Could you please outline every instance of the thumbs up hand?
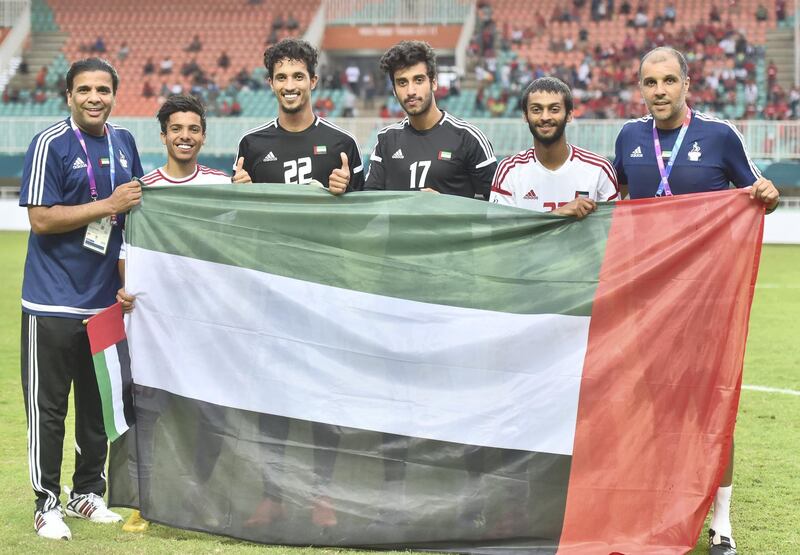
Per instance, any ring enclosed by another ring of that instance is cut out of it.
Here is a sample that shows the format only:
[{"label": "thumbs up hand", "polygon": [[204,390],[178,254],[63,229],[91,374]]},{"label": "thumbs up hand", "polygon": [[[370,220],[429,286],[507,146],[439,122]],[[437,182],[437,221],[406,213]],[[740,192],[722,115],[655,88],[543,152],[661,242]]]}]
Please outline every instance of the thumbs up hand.
[{"label": "thumbs up hand", "polygon": [[252,183],[251,177],[247,171],[243,169],[244,161],[244,157],[239,157],[237,161],[236,165],[234,169],[235,172],[231,179],[232,183]]},{"label": "thumbs up hand", "polygon": [[343,151],[340,155],[342,164],[340,168],[334,169],[329,176],[329,180],[328,189],[332,194],[337,195],[343,194],[347,189],[350,179],[350,172],[348,158],[346,154]]}]

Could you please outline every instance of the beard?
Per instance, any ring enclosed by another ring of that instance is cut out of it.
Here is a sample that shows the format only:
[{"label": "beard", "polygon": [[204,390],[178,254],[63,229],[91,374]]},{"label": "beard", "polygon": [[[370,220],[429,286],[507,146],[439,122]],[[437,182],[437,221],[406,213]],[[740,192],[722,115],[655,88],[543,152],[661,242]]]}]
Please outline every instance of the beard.
[{"label": "beard", "polygon": [[281,102],[279,102],[281,111],[288,114],[294,114],[299,112],[303,110],[308,101],[308,100],[301,96],[300,101],[296,104],[292,106],[288,106]]},{"label": "beard", "polygon": [[564,133],[567,122],[565,118],[560,124],[556,124],[556,128],[554,132],[551,136],[542,136],[534,124],[529,123],[528,125],[531,133],[536,140],[537,141],[546,146],[552,145],[560,140]]},{"label": "beard", "polygon": [[403,108],[407,115],[412,116],[420,115],[426,113],[430,108],[432,104],[433,94],[431,94],[422,100],[419,105],[414,110],[407,108],[405,103],[403,103]]}]

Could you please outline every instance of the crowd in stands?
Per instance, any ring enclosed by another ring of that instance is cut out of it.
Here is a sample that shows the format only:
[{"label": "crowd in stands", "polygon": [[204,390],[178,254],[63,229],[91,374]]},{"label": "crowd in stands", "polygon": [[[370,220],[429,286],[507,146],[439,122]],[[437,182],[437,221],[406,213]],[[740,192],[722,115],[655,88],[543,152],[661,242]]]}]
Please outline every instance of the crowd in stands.
[{"label": "crowd in stands", "polygon": [[[590,35],[585,26],[581,26],[576,36],[558,34],[548,29],[548,20],[540,11],[534,15],[535,26],[520,27],[508,21],[496,22],[488,1],[480,1],[478,23],[469,48],[479,89],[475,102],[476,111],[491,116],[506,116],[512,110],[519,93],[531,80],[544,75],[555,75],[572,86],[576,99],[575,116],[601,119],[639,117],[647,112],[637,90],[637,69],[630,63],[655,46],[670,45],[686,53],[691,78],[690,101],[696,108],[726,117],[777,119],[800,118],[800,90],[796,87],[787,93],[777,82],[777,68],[771,61],[767,69],[766,95],[760,97],[757,79],[757,63],[764,58],[763,48],[753,44],[727,20],[723,23],[721,12],[715,3],[710,6],[707,19],[690,26],[676,24],[678,17],[674,4],[668,3],[661,13],[652,13],[647,2],[641,0],[635,8],[626,0],[619,5],[619,14],[614,14],[614,0],[573,0],[553,9],[549,23],[578,23],[624,16],[628,27],[643,29],[642,39],[637,41],[632,33],[627,33],[622,44],[606,43]],[[538,36],[548,36],[549,53],[570,52],[578,54],[576,63],[552,62],[545,58],[531,61],[517,54],[514,48]],[[785,3],[779,0],[776,6],[776,20],[785,19]],[[753,15],[755,21],[767,18],[766,8],[762,3]]]},{"label": "crowd in stands", "polygon": [[[757,118],[779,120],[800,117],[800,87],[785,91],[777,81],[777,65],[764,59],[763,47],[750,43],[712,0],[705,20],[682,26],[675,4],[668,2],[658,13],[644,0],[634,5],[628,0],[569,0],[555,6],[550,14],[535,12],[530,25],[496,20],[490,0],[479,0],[477,26],[468,51],[476,83],[474,116],[514,117],[518,95],[530,81],[544,75],[556,75],[572,87],[576,101],[574,116],[599,119],[639,117],[647,112],[638,92],[635,60],[654,46],[671,45],[685,53],[690,67],[690,102],[694,107],[729,118],[744,119]],[[177,66],[168,52],[160,59],[148,58],[141,69],[141,96],[162,101],[171,94],[189,93],[203,100],[211,116],[237,116],[243,112],[237,97],[242,90],[258,90],[267,87],[263,73],[244,67],[231,74],[231,57],[224,49],[216,55],[216,65],[203,67],[194,56]],[[314,108],[322,116],[376,115],[386,118],[403,117],[403,110],[391,94],[391,86],[376,72],[365,71],[354,62],[333,68],[319,67],[320,82]],[[8,86],[2,94],[2,102],[45,102],[48,98],[65,97],[65,77],[48,79],[48,67],[39,68],[32,91],[20,91]],[[591,36],[587,22],[597,22],[621,17],[630,30],[619,44]],[[275,17],[266,33],[264,47],[284,38],[301,34],[300,23],[289,13]],[[132,50],[125,41],[111,54],[102,35],[93,40],[79,46],[83,54],[106,56],[115,64],[125,64]],[[534,39],[546,41],[548,54],[530,59],[519,51]],[[461,88],[457,79],[440,83],[437,100],[460,94]],[[191,56],[203,51],[204,43],[196,34],[189,42],[178,47]],[[774,18],[779,22],[786,19],[786,1],[776,0]],[[771,14],[762,2],[752,15],[754,21],[765,21]],[[563,24],[569,24],[575,35],[564,32]],[[19,73],[30,71],[23,59]],[[766,78],[758,80],[759,63]],[[376,107],[375,97],[387,99]],[[341,90],[342,94],[332,95],[330,91]]]},{"label": "crowd in stands", "polygon": [[[209,116],[240,116],[243,110],[236,96],[243,89],[258,90],[267,86],[262,76],[256,77],[251,68],[242,68],[231,77],[223,78],[217,72],[226,73],[231,66],[231,56],[224,49],[218,53],[215,67],[202,67],[195,57],[177,66],[168,52],[160,60],[147,59],[141,70],[141,96],[145,98],[157,98],[160,105],[169,95],[187,93],[199,98],[206,104]],[[66,83],[63,75],[54,81],[47,81],[48,66],[39,68],[34,87],[30,90],[20,90],[14,87],[5,87],[2,96],[2,103],[24,102],[44,103],[47,99],[61,97],[66,101]],[[83,56],[98,56],[106,58],[119,69],[131,56],[131,46],[123,40],[116,52],[110,52],[104,36],[97,36],[94,40],[79,45],[79,53]],[[285,38],[301,36],[300,23],[290,12],[275,16],[265,36],[264,49]],[[204,46],[200,36],[196,34],[181,50],[189,54],[196,54],[202,51]],[[25,75],[30,71],[24,57],[17,71]],[[252,4],[259,4],[262,0],[247,0]]]}]

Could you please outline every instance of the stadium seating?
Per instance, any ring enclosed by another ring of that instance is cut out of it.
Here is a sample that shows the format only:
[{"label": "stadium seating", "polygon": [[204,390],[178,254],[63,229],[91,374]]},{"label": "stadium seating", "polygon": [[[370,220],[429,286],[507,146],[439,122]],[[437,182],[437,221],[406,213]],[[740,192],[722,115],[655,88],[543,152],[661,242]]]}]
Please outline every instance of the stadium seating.
[{"label": "stadium seating", "polygon": [[[767,7],[766,21],[756,21],[755,12],[762,0],[736,0],[720,4],[720,18],[718,22],[710,21],[711,4],[696,0],[657,0],[642,3],[649,18],[648,26],[636,28],[629,25],[640,2],[630,2],[632,9],[629,15],[620,14],[621,1],[615,2],[613,18],[593,17],[588,0],[576,8],[574,3],[555,0],[540,0],[534,7],[512,0],[480,1],[478,26],[472,48],[478,55],[477,64],[491,69],[493,82],[483,88],[483,101],[508,95],[508,85],[498,88],[503,68],[513,63],[520,65],[530,64],[533,73],[559,74],[575,89],[574,71],[585,59],[589,59],[595,76],[590,89],[601,89],[609,111],[620,91],[634,88],[639,55],[656,45],[673,44],[680,48],[681,39],[696,32],[707,37],[718,29],[741,34],[755,51],[755,68],[750,69],[747,78],[755,78],[760,93],[757,103],[761,109],[766,105],[768,92],[763,55],[766,34],[776,27],[775,2],[764,2]],[[696,76],[729,71],[744,64],[743,56],[727,57],[718,46],[719,36],[698,47],[693,52],[685,50],[695,73],[692,89],[694,106],[730,118],[744,117],[748,111],[744,98],[744,79],[738,79],[735,85],[719,85],[714,103],[702,99],[700,93],[706,85]],[[623,67],[626,80],[613,86],[597,79],[598,59],[608,56],[612,68]],[[644,108],[637,98],[628,105],[598,117],[626,117],[639,115]],[[669,4],[675,8],[679,23],[656,22]],[[489,113],[472,105],[463,114],[467,117],[484,117]],[[504,116],[513,115],[516,110],[515,102],[508,102]],[[634,51],[622,53],[625,42],[634,46]],[[487,49],[485,29],[489,29],[492,40]],[[512,84],[511,92],[515,94],[524,83]],[[518,40],[521,33],[526,38]]]},{"label": "stadium seating", "polygon": [[[32,11],[32,26],[37,32],[62,31],[70,34],[63,48],[63,60],[55,60],[48,74],[58,76],[64,74],[64,62],[89,56],[88,48],[98,36],[102,37],[106,47],[105,57],[112,61],[120,74],[121,86],[117,96],[116,114],[151,116],[157,109],[157,96],[146,98],[141,95],[144,80],[149,80],[157,94],[165,83],[169,88],[179,83],[187,92],[191,86],[190,79],[180,74],[181,65],[193,59],[224,91],[239,71],[244,69],[249,73],[262,64],[263,52],[274,21],[278,17],[285,21],[289,14],[297,20],[300,30],[290,31],[284,27],[277,32],[278,38],[298,33],[307,26],[319,6],[319,0],[297,0],[291,3],[291,9],[274,10],[274,2],[255,3],[244,0],[195,0],[179,18],[175,6],[152,0],[110,3],[103,0],[83,0],[79,11],[71,0],[39,0]],[[172,74],[158,76],[158,64],[166,56],[174,62]],[[143,76],[142,69],[148,58],[156,63],[156,75]],[[202,42],[202,49],[195,53],[184,49],[197,34]],[[216,61],[224,50],[231,62],[227,69],[219,68]],[[117,52],[124,42],[130,47],[130,53],[124,61],[117,59]],[[86,32],[95,28],[98,32]],[[35,110],[47,110],[41,106]]]}]

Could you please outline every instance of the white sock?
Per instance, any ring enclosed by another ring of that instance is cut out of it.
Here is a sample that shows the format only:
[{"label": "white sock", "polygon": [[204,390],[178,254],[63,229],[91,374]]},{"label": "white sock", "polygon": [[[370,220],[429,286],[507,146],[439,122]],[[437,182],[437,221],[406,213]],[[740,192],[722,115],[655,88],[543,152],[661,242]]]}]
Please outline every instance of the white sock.
[{"label": "white sock", "polygon": [[732,492],[732,485],[725,487],[719,487],[715,496],[714,503],[714,508],[710,528],[720,535],[732,537],[732,527],[730,519],[730,511]]}]

